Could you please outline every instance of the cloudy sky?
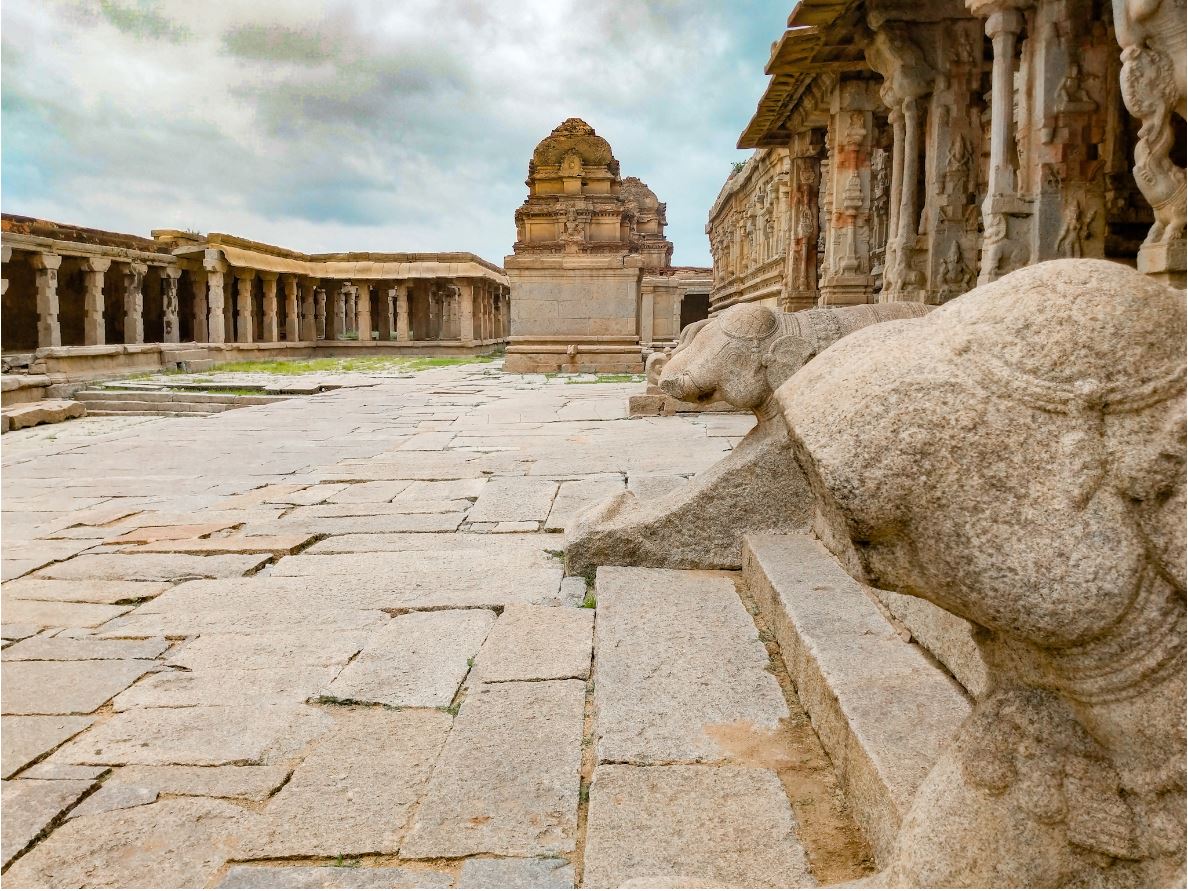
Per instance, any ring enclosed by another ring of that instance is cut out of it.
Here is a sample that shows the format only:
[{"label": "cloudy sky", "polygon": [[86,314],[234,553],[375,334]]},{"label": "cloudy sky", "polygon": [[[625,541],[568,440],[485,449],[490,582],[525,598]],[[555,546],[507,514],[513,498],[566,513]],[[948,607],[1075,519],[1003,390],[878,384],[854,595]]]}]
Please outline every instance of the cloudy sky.
[{"label": "cloudy sky", "polygon": [[468,250],[500,263],[514,240],[513,210],[524,200],[528,160],[534,145],[567,116],[582,117],[609,140],[625,175],[641,176],[666,203],[677,265],[709,265],[704,226],[707,212],[733,162],[747,158],[734,145],[767,81],[762,71],[772,41],[782,33],[792,0],[244,0],[4,0],[2,7],[2,207],[8,212],[145,235],[154,227],[222,231],[299,250]]}]

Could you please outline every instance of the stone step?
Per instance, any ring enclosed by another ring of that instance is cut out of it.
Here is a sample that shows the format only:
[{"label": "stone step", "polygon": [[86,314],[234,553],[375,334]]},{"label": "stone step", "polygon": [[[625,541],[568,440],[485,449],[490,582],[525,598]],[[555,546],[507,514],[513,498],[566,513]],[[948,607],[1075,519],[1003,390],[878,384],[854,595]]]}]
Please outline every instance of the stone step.
[{"label": "stone step", "polygon": [[135,413],[144,412],[158,414],[207,414],[219,412],[236,407],[219,403],[186,403],[116,400],[86,400],[85,404],[89,413],[97,415],[101,413]]},{"label": "stone step", "polygon": [[[583,885],[590,887],[809,887],[815,885],[790,799],[771,764],[796,762],[799,753],[782,751],[779,741],[790,711],[755,625],[735,588],[738,573],[602,566],[596,576],[594,727],[595,765],[591,779]],[[752,757],[758,751],[780,754],[769,759]]]},{"label": "stone step", "polygon": [[854,581],[817,539],[804,535],[750,534],[744,540],[743,570],[744,580],[775,637],[798,694],[833,764],[855,819],[866,835],[879,863],[887,862],[901,821],[927,772],[970,712],[971,702],[954,679],[915,645],[901,638],[863,586]]},{"label": "stone step", "polygon": [[223,404],[230,406],[239,406],[268,404],[278,401],[283,397],[272,395],[246,395],[211,392],[175,392],[146,389],[124,390],[105,390],[84,390],[75,394],[77,400],[88,404],[102,402],[122,401],[165,404],[172,403],[200,403]]}]

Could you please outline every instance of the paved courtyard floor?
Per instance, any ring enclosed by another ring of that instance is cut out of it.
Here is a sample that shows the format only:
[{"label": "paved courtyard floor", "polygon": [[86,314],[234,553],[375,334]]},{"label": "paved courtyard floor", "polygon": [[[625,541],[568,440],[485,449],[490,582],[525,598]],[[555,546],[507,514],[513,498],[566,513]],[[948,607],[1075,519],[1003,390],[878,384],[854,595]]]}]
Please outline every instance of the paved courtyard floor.
[{"label": "paved courtyard floor", "polygon": [[596,580],[563,575],[561,530],[575,509],[629,487],[643,497],[662,492],[719,459],[750,427],[751,417],[719,414],[627,420],[626,397],[642,385],[506,375],[494,363],[352,381],[360,386],[202,417],[102,417],[19,431],[3,437],[3,885],[27,886],[414,887],[607,887],[625,884],[803,886],[849,880],[870,871],[868,855],[840,798],[827,760],[737,574],[603,568]]}]

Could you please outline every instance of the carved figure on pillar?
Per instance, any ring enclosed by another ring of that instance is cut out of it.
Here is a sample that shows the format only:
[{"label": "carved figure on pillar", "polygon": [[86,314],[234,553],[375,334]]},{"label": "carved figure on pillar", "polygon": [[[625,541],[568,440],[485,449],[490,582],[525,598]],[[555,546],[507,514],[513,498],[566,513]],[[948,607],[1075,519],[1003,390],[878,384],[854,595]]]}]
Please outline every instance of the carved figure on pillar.
[{"label": "carved figure on pillar", "polygon": [[124,343],[129,344],[140,344],[144,342],[143,303],[143,282],[147,267],[145,263],[131,262],[126,264],[122,272],[122,284],[124,319]]},{"label": "carved figure on pillar", "polygon": [[179,322],[179,297],[178,292],[181,269],[172,267],[166,267],[161,270],[160,280],[162,303],[163,342],[170,343],[176,343],[180,341]]}]

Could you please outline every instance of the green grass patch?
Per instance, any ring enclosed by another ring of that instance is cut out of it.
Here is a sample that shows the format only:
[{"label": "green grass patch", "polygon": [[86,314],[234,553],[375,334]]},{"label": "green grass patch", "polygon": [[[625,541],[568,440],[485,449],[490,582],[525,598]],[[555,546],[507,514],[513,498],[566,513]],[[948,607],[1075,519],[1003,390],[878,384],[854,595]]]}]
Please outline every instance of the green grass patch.
[{"label": "green grass patch", "polygon": [[234,362],[219,364],[207,371],[205,375],[229,373],[255,373],[293,376],[314,373],[335,373],[416,372],[437,368],[476,364],[489,364],[497,357],[486,355],[431,357],[390,357],[376,356],[341,358],[325,358]]},{"label": "green grass patch", "polygon": [[593,588],[589,588],[586,593],[584,598],[581,604],[581,608],[595,609],[597,604],[596,595]]}]

